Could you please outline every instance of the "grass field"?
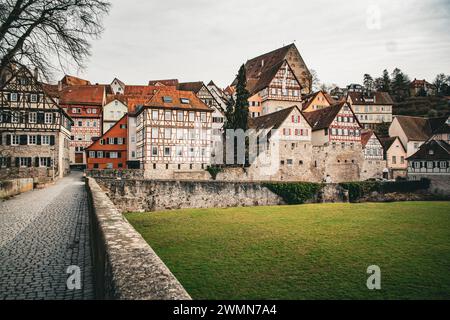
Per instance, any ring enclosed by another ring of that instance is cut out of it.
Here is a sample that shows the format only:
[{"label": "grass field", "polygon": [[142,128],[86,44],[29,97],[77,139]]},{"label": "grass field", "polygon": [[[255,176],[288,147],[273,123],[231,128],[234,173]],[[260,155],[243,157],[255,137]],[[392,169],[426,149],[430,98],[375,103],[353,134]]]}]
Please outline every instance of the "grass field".
[{"label": "grass field", "polygon": [[[216,209],[194,209],[155,213],[130,213],[125,216],[143,236],[167,265],[194,299],[450,299],[450,202],[403,202],[405,203],[321,204],[293,206]],[[371,291],[366,288],[367,268],[371,265],[378,265],[381,269],[381,291]]]}]

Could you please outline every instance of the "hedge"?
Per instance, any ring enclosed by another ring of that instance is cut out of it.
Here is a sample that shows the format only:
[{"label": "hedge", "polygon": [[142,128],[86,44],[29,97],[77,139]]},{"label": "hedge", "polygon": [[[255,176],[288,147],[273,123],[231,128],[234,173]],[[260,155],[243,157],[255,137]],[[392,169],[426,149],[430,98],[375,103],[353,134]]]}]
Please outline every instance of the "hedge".
[{"label": "hedge", "polygon": [[309,200],[313,199],[322,188],[323,186],[322,184],[301,182],[299,183],[264,183],[263,186],[266,187],[273,192],[283,198],[284,201],[288,204],[302,204]]},{"label": "hedge", "polygon": [[401,193],[406,193],[415,192],[419,190],[424,190],[430,188],[430,180],[425,178],[424,178],[419,181],[401,181],[401,180],[393,182],[381,182],[375,181],[340,183],[339,185],[345,189],[349,191],[349,200],[353,202],[357,201],[361,198],[373,192],[384,193],[392,193],[396,192]]}]

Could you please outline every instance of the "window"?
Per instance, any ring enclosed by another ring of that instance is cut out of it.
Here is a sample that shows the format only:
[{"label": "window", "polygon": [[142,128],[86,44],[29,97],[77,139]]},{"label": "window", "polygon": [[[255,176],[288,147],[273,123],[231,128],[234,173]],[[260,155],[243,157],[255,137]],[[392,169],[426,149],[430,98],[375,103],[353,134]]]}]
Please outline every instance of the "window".
[{"label": "window", "polygon": [[19,123],[20,115],[20,113],[18,112],[12,112],[11,117],[11,122],[14,123]]},{"label": "window", "polygon": [[40,167],[50,167],[51,163],[50,164],[51,160],[51,159],[46,157],[43,157],[39,158],[39,163]]},{"label": "window", "polygon": [[45,113],[45,124],[51,124],[53,121],[53,114],[51,113]]},{"label": "window", "polygon": [[95,158],[96,154],[96,152],[94,151],[89,151],[89,157],[91,158]]},{"label": "window", "polygon": [[171,139],[172,132],[171,128],[165,128],[164,133],[164,138],[167,139]]},{"label": "window", "polygon": [[19,145],[20,141],[20,139],[19,135],[11,135],[11,145]]},{"label": "window", "polygon": [[194,140],[195,140],[196,136],[195,131],[195,129],[189,129],[189,139]]},{"label": "window", "polygon": [[109,158],[114,159],[118,158],[119,156],[118,157],[118,152],[110,152],[109,154]]},{"label": "window", "polygon": [[396,156],[392,156],[392,164],[396,164]]},{"label": "window", "polygon": [[152,110],[152,120],[158,120],[159,116],[159,111],[157,110]]},{"label": "window", "polygon": [[152,149],[152,156],[157,156],[158,154],[158,148],[155,146],[153,146]]},{"label": "window", "polygon": [[37,121],[37,113],[35,112],[30,112],[29,115],[29,123],[36,123]]},{"label": "window", "polygon": [[164,156],[168,157],[168,155],[169,157],[171,152],[170,148],[171,147],[165,147],[164,150]]},{"label": "window", "polygon": [[92,109],[91,108],[87,108],[87,113],[90,114],[92,113]]},{"label": "window", "polygon": [[166,121],[170,121],[172,117],[172,112],[170,111],[165,111],[165,116],[164,116]]},{"label": "window", "polygon": [[151,133],[151,138],[154,139],[155,139],[159,137],[159,129],[157,128],[152,128]]},{"label": "window", "polygon": [[206,112],[201,112],[200,116],[201,114],[201,122],[206,122],[207,117],[206,116]]},{"label": "window", "polygon": [[37,100],[37,95],[35,94],[31,94],[30,97],[30,102],[35,103],[36,103],[38,99]]},{"label": "window", "polygon": [[97,151],[97,158],[103,158],[103,151]]},{"label": "window", "polygon": [[182,104],[189,104],[190,102],[190,100],[186,98],[181,98],[180,100]]},{"label": "window", "polygon": [[176,135],[178,140],[183,140],[184,138],[184,130],[179,128],[177,129],[176,130]]},{"label": "window", "polygon": [[18,94],[16,93],[11,93],[10,97],[10,101],[13,102],[17,102],[18,100]]},{"label": "window", "polygon": [[97,113],[97,109],[92,109],[92,113],[95,114]]},{"label": "window", "polygon": [[42,135],[44,136],[41,136],[41,144],[44,145],[50,145],[50,136],[46,135]]},{"label": "window", "polygon": [[20,157],[19,160],[19,166],[22,167],[26,167],[31,166],[31,158],[24,157]]},{"label": "window", "polygon": [[291,159],[287,159],[287,163],[288,165],[292,165],[293,164],[293,160]]},{"label": "window", "polygon": [[114,142],[114,138],[110,138],[112,137],[108,138],[108,144],[116,144]]},{"label": "window", "polygon": [[402,156],[401,157],[400,163],[403,164],[405,163],[405,158],[406,157]]},{"label": "window", "polygon": [[181,146],[177,146],[176,149],[176,156],[178,157],[182,157],[183,153],[183,148]]},{"label": "window", "polygon": [[37,143],[37,136],[35,135],[29,135],[28,138],[28,144],[31,145],[36,145]]},{"label": "window", "polygon": [[195,120],[195,112],[189,112],[189,121],[194,122]]},{"label": "window", "polygon": [[177,114],[177,121],[181,122],[184,121],[184,112],[182,111],[178,111]]}]

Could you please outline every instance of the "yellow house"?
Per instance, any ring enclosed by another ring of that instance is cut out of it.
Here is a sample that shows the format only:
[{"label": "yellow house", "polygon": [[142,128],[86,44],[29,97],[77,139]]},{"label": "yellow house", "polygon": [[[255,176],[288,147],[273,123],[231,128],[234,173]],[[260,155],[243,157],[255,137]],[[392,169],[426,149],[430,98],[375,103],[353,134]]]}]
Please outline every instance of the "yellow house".
[{"label": "yellow house", "polygon": [[322,109],[328,107],[329,107],[334,104],[337,103],[329,94],[323,91],[319,91],[317,92],[303,97],[302,106],[303,112],[310,112]]}]

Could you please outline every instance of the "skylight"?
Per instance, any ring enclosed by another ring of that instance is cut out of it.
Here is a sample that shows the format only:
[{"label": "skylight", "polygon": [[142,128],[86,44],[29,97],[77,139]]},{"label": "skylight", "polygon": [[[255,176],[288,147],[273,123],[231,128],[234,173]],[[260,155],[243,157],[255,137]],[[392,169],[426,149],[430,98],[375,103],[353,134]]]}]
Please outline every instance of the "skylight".
[{"label": "skylight", "polygon": [[168,96],[163,96],[163,102],[168,103],[172,103],[173,100],[172,97]]},{"label": "skylight", "polygon": [[181,98],[180,100],[182,104],[189,104],[190,102],[191,101],[187,98]]}]

